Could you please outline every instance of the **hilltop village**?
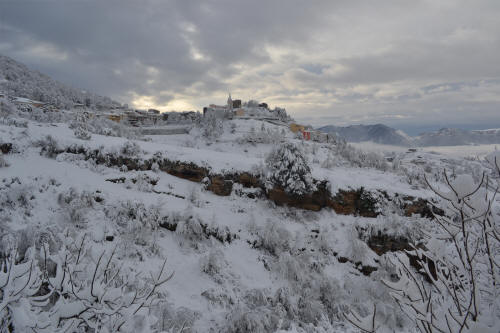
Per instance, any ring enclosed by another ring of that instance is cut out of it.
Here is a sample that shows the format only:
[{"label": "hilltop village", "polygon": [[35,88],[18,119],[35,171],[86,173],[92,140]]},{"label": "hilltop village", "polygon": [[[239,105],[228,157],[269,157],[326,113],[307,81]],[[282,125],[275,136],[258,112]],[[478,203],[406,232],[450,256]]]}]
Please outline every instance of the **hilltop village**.
[{"label": "hilltop village", "polygon": [[[93,106],[88,103],[77,101],[65,112],[71,114],[83,114],[88,118],[105,118],[125,126],[139,129],[143,135],[163,135],[189,133],[193,125],[205,119],[213,118],[222,121],[235,119],[264,121],[276,125],[287,127],[301,139],[319,142],[326,142],[334,140],[335,135],[314,130],[311,126],[298,124],[289,116],[284,108],[278,107],[270,108],[266,102],[259,102],[252,100],[243,103],[241,99],[233,99],[230,93],[226,105],[211,104],[203,108],[203,113],[192,111],[180,111],[162,112],[151,108],[147,110],[133,109],[126,104],[115,103],[111,105],[101,106]],[[25,112],[38,112],[49,113],[60,112],[60,108],[51,103],[34,100],[25,97],[11,96],[0,92],[0,98],[5,99],[16,106],[16,108]]]}]

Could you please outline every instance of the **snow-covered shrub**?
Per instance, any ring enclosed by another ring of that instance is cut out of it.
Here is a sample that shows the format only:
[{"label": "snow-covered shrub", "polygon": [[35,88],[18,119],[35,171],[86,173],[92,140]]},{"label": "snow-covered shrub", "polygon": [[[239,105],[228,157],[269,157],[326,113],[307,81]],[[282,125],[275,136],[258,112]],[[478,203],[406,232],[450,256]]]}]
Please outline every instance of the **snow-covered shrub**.
[{"label": "snow-covered shrub", "polygon": [[280,322],[280,318],[279,314],[272,311],[269,307],[261,306],[253,308],[243,305],[238,305],[226,318],[227,326],[225,332],[254,333],[261,333],[274,332],[278,329]]},{"label": "snow-covered shrub", "polygon": [[190,190],[188,195],[187,198],[192,205],[199,208],[203,207],[204,202],[203,201],[201,198],[201,195],[199,187],[195,185],[193,185]]},{"label": "snow-covered shrub", "polygon": [[87,123],[89,119],[89,115],[85,112],[77,112],[75,118],[74,122],[72,123],[70,127],[74,128],[74,135],[78,138],[84,140],[89,140],[91,139],[91,135],[89,132]]},{"label": "snow-covered shrub", "polygon": [[302,283],[304,281],[307,275],[305,272],[308,270],[304,263],[295,256],[291,256],[289,252],[284,252],[279,255],[278,260],[276,264],[276,270],[281,274],[283,278],[289,281]]},{"label": "snow-covered shrub", "polygon": [[51,135],[47,135],[47,136],[40,140],[35,144],[40,147],[41,147],[41,152],[39,153],[43,156],[51,158],[55,158],[58,154],[62,152],[62,151],[57,142]]},{"label": "snow-covered shrub", "polygon": [[121,202],[115,206],[106,207],[105,211],[106,215],[120,227],[123,228],[123,232],[133,232],[142,228],[146,228],[152,230],[156,229],[159,225],[161,219],[160,206],[158,205],[153,205],[146,207],[142,202],[134,200],[128,200]]},{"label": "snow-covered shrub", "polygon": [[17,118],[7,117],[1,117],[0,115],[0,124],[21,128],[27,128],[28,126],[28,122],[25,120]]},{"label": "snow-covered shrub", "polygon": [[126,187],[129,189],[137,189],[138,191],[145,192],[152,192],[159,179],[158,177],[150,177],[147,173],[141,172],[136,175],[138,176],[131,179],[127,179],[125,182]]},{"label": "snow-covered shrub", "polygon": [[7,167],[9,166],[8,162],[6,161],[2,152],[0,152],[0,168]]},{"label": "snow-covered shrub", "polygon": [[201,317],[200,313],[184,307],[176,308],[169,302],[166,300],[159,300],[159,304],[151,310],[151,315],[159,319],[152,328],[152,332],[173,333],[181,332],[184,333],[195,333],[192,329],[195,321]]},{"label": "snow-covered shrub", "polygon": [[8,215],[7,210],[14,214],[22,213],[23,215],[32,216],[33,202],[35,198],[33,185],[22,184],[18,177],[13,178],[5,178],[0,185],[0,213],[3,217],[2,219],[6,220]]},{"label": "snow-covered shrub", "polygon": [[177,234],[181,235],[186,239],[193,242],[201,241],[204,237],[203,232],[203,227],[201,222],[199,218],[193,214],[192,215],[192,210],[188,209],[177,225],[176,232]]},{"label": "snow-covered shrub", "polygon": [[60,206],[64,208],[64,210],[67,215],[67,220],[73,225],[77,227],[82,228],[88,223],[87,214],[90,208],[94,207],[95,203],[95,199],[91,193],[86,191],[80,192],[73,188],[71,188],[64,192],[59,193],[58,198],[58,202]]},{"label": "snow-covered shrub", "polygon": [[353,262],[364,262],[367,254],[370,250],[366,244],[366,243],[359,239],[357,229],[352,228],[348,231],[347,238],[347,243],[348,245],[345,252],[341,254]]},{"label": "snow-covered shrub", "polygon": [[252,229],[256,228],[252,232],[256,234],[257,238],[254,242],[254,247],[263,249],[267,251],[272,255],[278,256],[281,253],[290,249],[290,245],[291,235],[289,231],[280,224],[280,222],[273,220],[268,220],[264,227],[251,227]]},{"label": "snow-covered shrub", "polygon": [[128,157],[137,157],[141,153],[141,149],[139,145],[136,142],[132,141],[126,141],[120,148],[119,153]]},{"label": "snow-covered shrub", "polygon": [[153,162],[151,166],[151,171],[152,171],[156,173],[158,173],[160,171],[159,164],[157,162]]},{"label": "snow-covered shrub", "polygon": [[222,135],[224,129],[222,120],[217,118],[213,115],[210,114],[203,117],[201,122],[201,126],[202,136],[208,140],[209,141],[213,141]]},{"label": "snow-covered shrub", "polygon": [[228,265],[227,261],[225,259],[224,254],[221,250],[216,248],[212,248],[206,256],[202,257],[200,261],[201,271],[205,273],[214,279],[218,283],[222,284],[224,281],[223,269]]},{"label": "snow-covered shrub", "polygon": [[11,116],[17,114],[17,109],[15,105],[5,98],[1,98],[0,101],[0,116],[3,117]]},{"label": "snow-covered shrub", "polygon": [[377,216],[374,224],[356,223],[355,227],[357,230],[361,240],[367,241],[370,236],[380,234],[389,235],[396,238],[403,237],[403,238],[417,242],[423,238],[424,236],[425,225],[421,218],[413,217],[404,217],[397,214],[387,213],[386,214]]},{"label": "snow-covered shrub", "polygon": [[303,154],[297,146],[289,142],[287,142],[272,150],[266,159],[267,174],[266,181],[266,185],[269,189],[276,185],[284,189],[287,193],[295,195],[303,195],[314,191],[315,187],[309,166]]}]

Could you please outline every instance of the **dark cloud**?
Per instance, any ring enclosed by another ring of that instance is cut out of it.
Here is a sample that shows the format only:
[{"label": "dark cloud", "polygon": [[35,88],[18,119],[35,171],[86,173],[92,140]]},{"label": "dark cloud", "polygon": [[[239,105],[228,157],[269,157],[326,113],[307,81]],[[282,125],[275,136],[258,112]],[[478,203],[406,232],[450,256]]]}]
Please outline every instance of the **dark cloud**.
[{"label": "dark cloud", "polygon": [[428,1],[390,0],[382,2],[348,1],[245,1],[223,0],[190,1],[76,0],[5,0],[0,3],[0,51],[64,82],[140,106],[201,108],[207,101],[223,102],[228,91],[244,99],[256,98],[284,106],[296,116],[319,120],[349,123],[358,121],[398,123],[411,122],[430,123],[435,119],[457,123],[488,122],[500,105],[500,66],[497,59],[500,52],[500,6],[498,1]]}]

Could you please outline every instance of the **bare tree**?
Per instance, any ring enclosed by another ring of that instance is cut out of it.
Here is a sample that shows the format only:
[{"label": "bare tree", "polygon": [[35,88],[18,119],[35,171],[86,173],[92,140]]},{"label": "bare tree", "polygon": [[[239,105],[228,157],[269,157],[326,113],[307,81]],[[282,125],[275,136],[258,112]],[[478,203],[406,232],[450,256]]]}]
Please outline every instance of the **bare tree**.
[{"label": "bare tree", "polygon": [[[42,245],[40,259],[36,259],[34,248],[28,249],[29,258],[22,263],[17,262],[15,253],[8,256],[2,264],[0,271],[0,333],[29,329],[36,332],[63,332],[72,331],[78,328],[109,332],[138,331],[132,328],[137,315],[148,315],[148,309],[155,305],[159,287],[172,278],[173,274],[165,275],[166,260],[164,260],[157,274],[152,274],[148,277],[129,279],[115,259],[115,249],[110,253],[103,252],[96,258],[92,258],[84,237],[76,246],[63,247],[57,254],[50,254],[46,244]],[[55,272],[49,272],[49,263],[55,263]]]},{"label": "bare tree", "polygon": [[[444,172],[447,191],[441,191],[432,185],[425,179],[428,185],[443,201],[446,214],[442,216],[435,216],[434,220],[439,234],[430,236],[425,249],[415,247],[411,254],[415,256],[421,272],[416,272],[410,265],[408,257],[402,253],[395,255],[394,263],[397,267],[401,276],[398,282],[383,281],[392,291],[392,295],[403,311],[413,320],[421,332],[488,332],[498,332],[499,322],[499,300],[500,296],[499,283],[500,226],[498,215],[494,214],[493,207],[500,184],[494,183],[485,174],[477,185],[470,176],[462,175],[452,179]],[[500,174],[499,163],[495,157],[491,167],[497,179]]]}]

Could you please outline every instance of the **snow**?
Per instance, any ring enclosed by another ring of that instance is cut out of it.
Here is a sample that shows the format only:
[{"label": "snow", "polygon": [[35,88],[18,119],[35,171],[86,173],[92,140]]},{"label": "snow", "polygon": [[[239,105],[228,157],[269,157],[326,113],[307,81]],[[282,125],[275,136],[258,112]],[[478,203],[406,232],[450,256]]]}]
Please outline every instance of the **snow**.
[{"label": "snow", "polygon": [[[50,135],[62,148],[74,144],[104,151],[119,151],[130,139],[93,134],[89,140],[78,139],[66,123],[40,123],[28,120],[28,128],[0,124],[0,142],[14,142],[16,152],[3,156],[11,166],[0,168],[0,201],[3,194],[17,195],[34,194],[25,208],[19,204],[4,211],[2,229],[14,234],[35,229],[31,237],[38,237],[40,231],[50,231],[60,236],[64,231],[79,235],[88,232],[93,264],[101,252],[119,248],[117,258],[131,279],[139,273],[143,282],[159,270],[163,261],[167,257],[166,274],[174,273],[173,278],[159,288],[159,298],[168,314],[169,322],[179,329],[186,317],[193,332],[222,331],[234,320],[241,309],[259,316],[264,312],[271,316],[284,316],[281,303],[273,303],[279,292],[287,291],[290,304],[307,304],[313,309],[320,304],[324,315],[328,319],[325,288],[338,285],[343,287],[335,291],[335,307],[355,308],[366,314],[377,299],[370,295],[383,295],[387,313],[381,313],[379,319],[386,329],[403,317],[378,278],[388,273],[380,263],[381,259],[358,236],[358,230],[372,228],[404,234],[413,228],[428,228],[429,219],[399,216],[394,211],[376,219],[339,215],[328,209],[314,212],[286,207],[277,207],[267,199],[252,199],[232,194],[227,197],[218,196],[203,189],[202,184],[188,181],[160,171],[124,171],[116,167],[97,166],[77,156],[62,154],[53,159],[41,155],[37,142]],[[396,170],[353,166],[348,159],[335,154],[336,165],[326,168],[322,166],[330,151],[330,145],[298,140],[285,126],[265,121],[236,119],[224,122],[222,134],[213,141],[207,141],[196,126],[187,134],[147,136],[148,141],[132,140],[139,148],[137,158],[146,159],[158,151],[173,161],[191,162],[208,168],[214,173],[253,171],[265,167],[265,159],[279,142],[272,142],[272,135],[259,143],[253,139],[266,133],[285,131],[281,139],[300,147],[315,179],[329,181],[332,193],[342,189],[384,190],[389,195],[409,195],[421,198],[430,198],[434,195],[422,185],[408,183],[407,175]],[[441,147],[438,153],[430,146],[410,153],[404,148],[362,143],[357,147],[387,154],[401,154],[402,165],[411,166],[418,172],[420,166],[411,162],[419,156],[429,164],[436,163],[436,167],[450,165],[472,152],[482,156],[492,151],[491,147],[469,147],[469,151]],[[229,244],[194,233],[188,228],[174,232],[154,224],[156,215],[181,223],[202,223],[237,236]],[[351,331],[340,315],[321,322],[307,322],[307,313],[296,310],[288,326],[276,327],[283,332],[305,332],[301,328],[305,325],[315,329]],[[363,276],[356,266],[356,262],[379,269],[370,276]],[[155,178],[158,184],[143,188],[129,180]],[[202,269],[212,255],[215,272],[206,272]],[[7,188],[6,184],[17,177],[21,184]],[[126,177],[125,183],[113,183],[106,180]],[[255,293],[263,293],[267,298],[261,301],[255,299]],[[88,197],[102,197],[100,202],[88,202]],[[342,264],[337,257],[346,257],[352,260]],[[74,200],[68,204],[61,203],[65,197]],[[115,236],[113,241],[106,240],[109,235]]]}]

